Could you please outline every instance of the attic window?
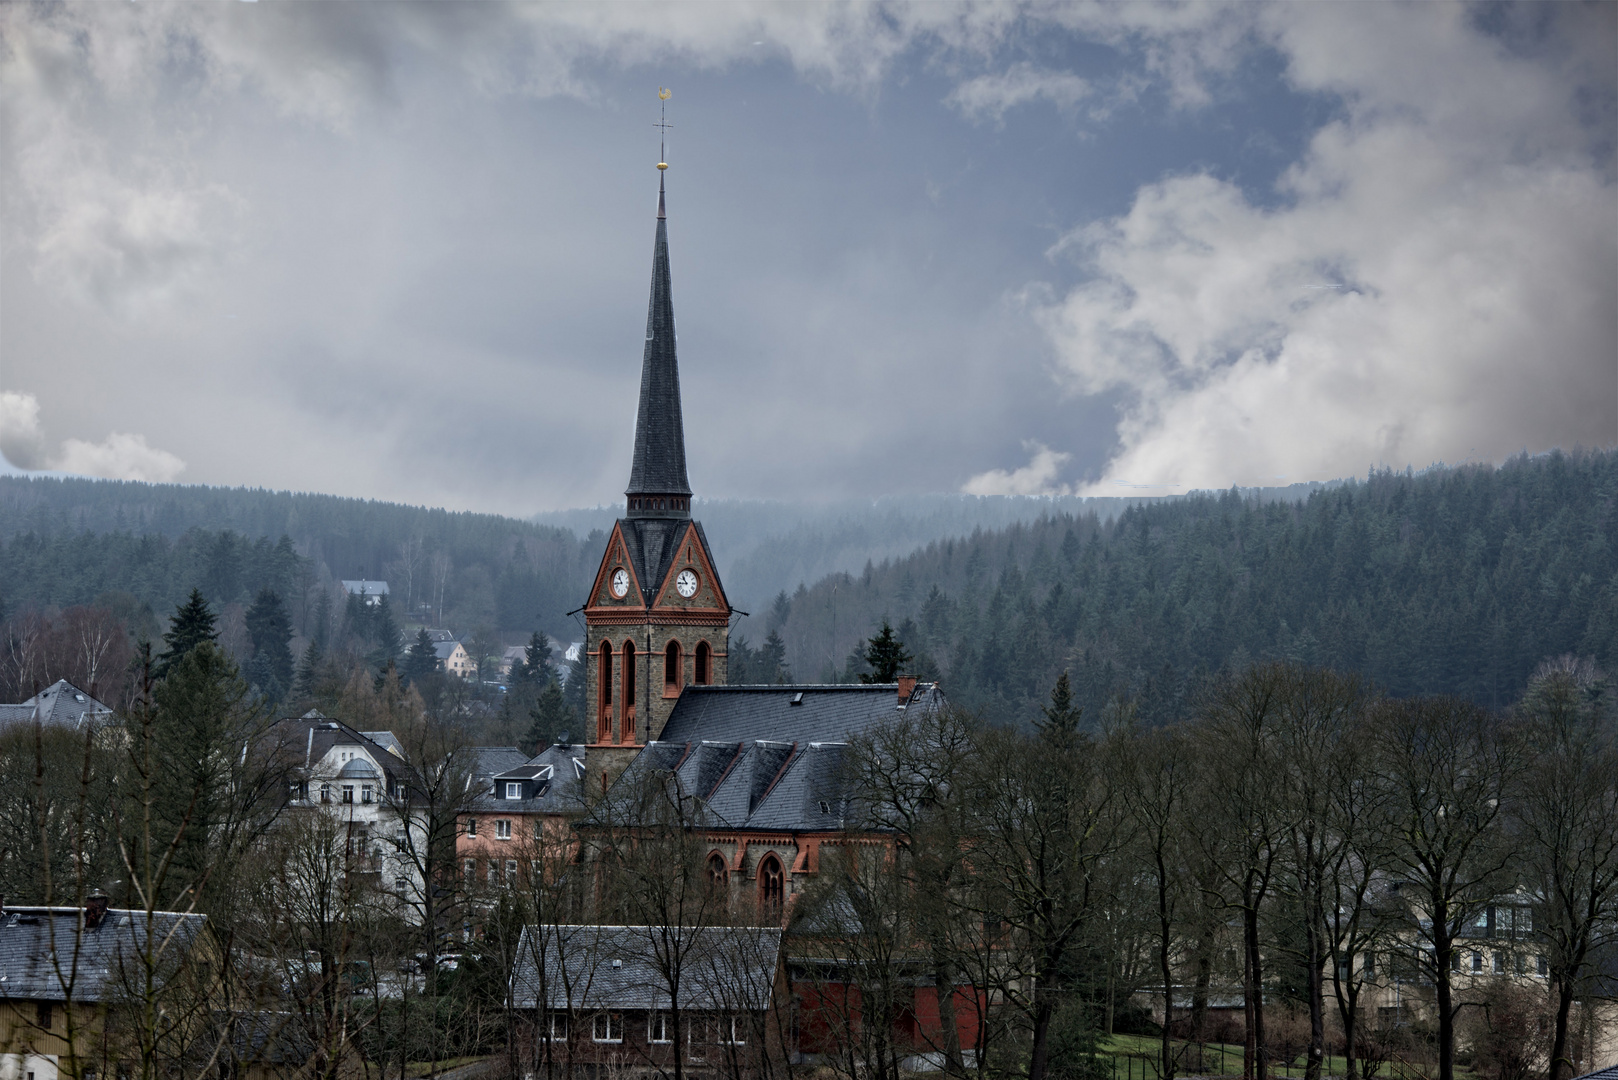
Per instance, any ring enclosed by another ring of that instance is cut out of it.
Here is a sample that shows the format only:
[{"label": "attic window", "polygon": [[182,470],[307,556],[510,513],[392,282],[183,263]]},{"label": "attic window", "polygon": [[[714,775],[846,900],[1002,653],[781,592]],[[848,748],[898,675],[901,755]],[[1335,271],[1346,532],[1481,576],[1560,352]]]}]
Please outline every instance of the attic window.
[{"label": "attic window", "polygon": [[825,815],[830,815],[831,811],[830,803],[822,799],[819,803],[820,814]]},{"label": "attic window", "polygon": [[791,706],[800,706],[803,702],[804,693],[800,691],[795,693],[790,702]]}]

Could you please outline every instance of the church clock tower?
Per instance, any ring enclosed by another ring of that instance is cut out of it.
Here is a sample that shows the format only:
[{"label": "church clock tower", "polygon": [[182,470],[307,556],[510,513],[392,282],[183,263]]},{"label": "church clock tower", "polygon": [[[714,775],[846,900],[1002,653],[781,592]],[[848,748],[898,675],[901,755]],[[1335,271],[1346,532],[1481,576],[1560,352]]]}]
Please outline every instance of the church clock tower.
[{"label": "church clock tower", "polygon": [[584,609],[587,633],[586,727],[590,740],[586,751],[588,780],[604,789],[647,741],[656,740],[684,687],[725,683],[730,608],[701,525],[690,518],[691,492],[686,471],[674,318],[672,309],[664,190],[661,164],[652,276],[634,449],[624,517],[615,523]]}]

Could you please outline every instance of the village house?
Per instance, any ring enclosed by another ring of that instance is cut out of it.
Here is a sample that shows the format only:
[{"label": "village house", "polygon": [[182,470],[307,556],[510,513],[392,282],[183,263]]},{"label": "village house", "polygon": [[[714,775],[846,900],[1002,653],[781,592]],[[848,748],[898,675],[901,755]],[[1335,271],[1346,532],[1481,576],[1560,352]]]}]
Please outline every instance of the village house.
[{"label": "village house", "polygon": [[526,926],[520,940],[511,991],[523,1059],[533,1068],[594,1077],[617,1071],[666,1076],[678,1056],[688,1069],[739,1077],[766,1075],[766,1061],[784,1064],[790,1051],[790,1009],[784,981],[780,929],[747,927],[583,926]]},{"label": "village house", "polygon": [[57,726],[80,730],[87,726],[99,726],[114,720],[113,709],[64,679],[58,681],[24,701],[16,704],[0,704],[0,729],[19,723],[31,723],[37,720],[42,725],[48,727]]},{"label": "village house", "polygon": [[[167,1035],[156,1051],[179,1058],[179,1043],[207,1041],[213,1016],[208,995],[217,965],[210,962],[215,952],[204,932],[206,916],[176,912],[112,909],[105,897],[91,897],[83,907],[0,907],[0,1075],[19,1080],[58,1080],[59,1076],[112,1079],[137,1073],[141,1051],[134,1028],[140,1008],[149,1003],[164,1011]],[[156,985],[146,983],[148,967],[160,973]]]},{"label": "village house", "polygon": [[476,675],[476,666],[464,646],[458,641],[451,639],[433,642],[438,668],[450,674],[463,679],[469,679]]},{"label": "village house", "polygon": [[466,750],[476,758],[468,779],[470,796],[455,843],[464,881],[473,886],[506,887],[527,883],[536,866],[552,862],[574,847],[570,823],[583,812],[582,785],[584,765],[581,747],[558,743],[531,758],[512,747],[479,747]]}]

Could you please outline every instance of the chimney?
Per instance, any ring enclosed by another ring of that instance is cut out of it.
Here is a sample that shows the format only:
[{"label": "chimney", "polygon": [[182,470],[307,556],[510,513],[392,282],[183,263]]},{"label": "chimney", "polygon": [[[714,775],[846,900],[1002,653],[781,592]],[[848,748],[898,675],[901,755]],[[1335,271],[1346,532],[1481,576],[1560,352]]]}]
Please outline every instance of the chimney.
[{"label": "chimney", "polygon": [[108,910],[109,899],[104,896],[94,896],[87,898],[84,913],[84,925],[86,929],[96,929],[104,919]]},{"label": "chimney", "polygon": [[916,676],[899,675],[898,680],[897,702],[900,707],[906,706],[916,687],[918,680]]}]

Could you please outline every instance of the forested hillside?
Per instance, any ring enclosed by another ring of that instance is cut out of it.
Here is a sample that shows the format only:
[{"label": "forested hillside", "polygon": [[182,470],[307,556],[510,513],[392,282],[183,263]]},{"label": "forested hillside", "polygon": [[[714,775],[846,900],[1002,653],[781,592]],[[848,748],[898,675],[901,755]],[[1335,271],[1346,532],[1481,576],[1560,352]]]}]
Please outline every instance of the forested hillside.
[{"label": "forested hillside", "polygon": [[848,679],[862,667],[851,655],[885,618],[891,619],[924,674],[941,676],[952,699],[1001,717],[1030,721],[1061,670],[1070,668],[1076,694],[1093,720],[1117,693],[1130,694],[1149,719],[1164,720],[1180,714],[1185,696],[1205,673],[1279,656],[1365,674],[1394,694],[1455,693],[1495,707],[1515,701],[1540,660],[1567,652],[1595,658],[1607,671],[1618,669],[1618,454],[1607,452],[1514,459],[1505,465],[1435,469],[1420,475],[1386,472],[1317,492],[1302,503],[1263,502],[1234,493],[1201,495],[1132,508],[1112,522],[1066,514],[928,547],[855,575],[837,574],[776,602],[766,621],[785,641],[787,664],[798,678]]},{"label": "forested hillside", "polygon": [[494,515],[463,513],[315,494],[49,478],[0,477],[0,619],[26,607],[89,604],[113,594],[164,617],[197,586],[217,608],[250,601],[260,588],[270,587],[284,596],[301,632],[311,590],[340,579],[365,577],[389,580],[396,611],[471,630],[480,626],[515,631],[538,629],[567,638],[575,628],[562,614],[576,606],[599,557],[600,538]]}]

